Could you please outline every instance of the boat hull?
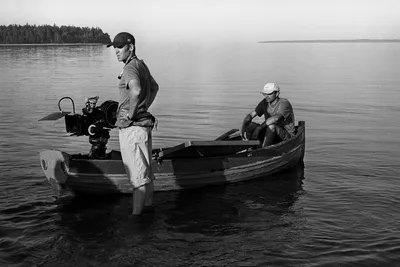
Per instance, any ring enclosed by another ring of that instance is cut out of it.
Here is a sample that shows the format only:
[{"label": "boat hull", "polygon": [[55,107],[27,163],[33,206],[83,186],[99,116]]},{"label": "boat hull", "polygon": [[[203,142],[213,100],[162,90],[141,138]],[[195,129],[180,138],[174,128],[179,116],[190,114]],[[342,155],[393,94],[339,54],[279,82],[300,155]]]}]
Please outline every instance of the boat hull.
[{"label": "boat hull", "polygon": [[[304,122],[299,122],[298,130],[295,137],[270,147],[252,150],[248,149],[228,155],[209,157],[187,158],[182,157],[176,158],[152,158],[152,169],[156,178],[154,182],[155,191],[181,190],[214,185],[234,183],[259,178],[268,179],[268,175],[290,168],[303,161],[305,150],[305,127]],[[80,194],[90,194],[99,195],[131,193],[133,189],[131,184],[125,173],[124,167],[119,151],[112,151],[108,160],[97,160],[85,158],[77,158],[64,152],[56,150],[45,150],[40,153],[41,166],[48,180],[58,195],[67,190]],[[225,144],[226,141],[213,142],[209,144]]]}]

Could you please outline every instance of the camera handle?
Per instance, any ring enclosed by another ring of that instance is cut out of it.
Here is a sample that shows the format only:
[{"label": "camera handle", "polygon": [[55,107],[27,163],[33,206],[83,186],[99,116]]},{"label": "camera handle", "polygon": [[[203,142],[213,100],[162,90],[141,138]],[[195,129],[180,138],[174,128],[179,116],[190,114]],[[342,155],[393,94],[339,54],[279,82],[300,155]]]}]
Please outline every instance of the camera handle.
[{"label": "camera handle", "polygon": [[61,112],[63,112],[60,105],[61,101],[65,99],[69,99],[72,103],[73,110],[73,114],[75,114],[75,106],[74,102],[72,98],[67,96],[68,97],[62,97],[58,102],[58,107]]}]

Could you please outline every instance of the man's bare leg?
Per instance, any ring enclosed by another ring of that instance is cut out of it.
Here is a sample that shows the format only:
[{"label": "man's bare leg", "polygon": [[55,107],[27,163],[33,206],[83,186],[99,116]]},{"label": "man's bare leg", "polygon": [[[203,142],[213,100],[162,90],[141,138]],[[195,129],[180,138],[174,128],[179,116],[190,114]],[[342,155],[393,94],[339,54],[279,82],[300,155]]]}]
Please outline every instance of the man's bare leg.
[{"label": "man's bare leg", "polygon": [[147,206],[151,206],[153,203],[154,184],[154,183],[152,180],[150,183],[146,184],[146,189],[145,204],[143,205]]},{"label": "man's bare leg", "polygon": [[142,213],[145,203],[146,193],[147,189],[145,184],[144,186],[142,186],[133,190],[133,199],[132,197],[133,203],[133,210],[132,214],[134,215],[138,215]]},{"label": "man's bare leg", "polygon": [[263,147],[269,146],[269,145],[273,144],[274,139],[276,134],[275,125],[269,125],[266,130],[266,132],[262,146]]}]

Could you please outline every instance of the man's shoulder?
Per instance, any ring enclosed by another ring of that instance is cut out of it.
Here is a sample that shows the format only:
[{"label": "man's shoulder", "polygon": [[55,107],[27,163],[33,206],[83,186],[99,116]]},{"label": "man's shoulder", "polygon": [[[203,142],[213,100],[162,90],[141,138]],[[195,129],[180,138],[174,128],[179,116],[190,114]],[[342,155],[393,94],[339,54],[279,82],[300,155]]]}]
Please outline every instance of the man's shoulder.
[{"label": "man's shoulder", "polygon": [[259,101],[258,105],[267,105],[268,104],[266,100],[264,98],[260,101]]},{"label": "man's shoulder", "polygon": [[124,67],[128,70],[135,70],[133,71],[139,70],[139,68],[140,60],[136,58],[133,59]]},{"label": "man's shoulder", "polygon": [[290,101],[286,98],[279,98],[282,104],[283,103],[290,103]]},{"label": "man's shoulder", "polygon": [[280,98],[279,107],[280,109],[287,110],[287,109],[292,110],[292,106],[288,99],[284,98]]},{"label": "man's shoulder", "polygon": [[283,105],[290,105],[291,107],[291,105],[290,101],[286,98],[280,98],[280,104]]},{"label": "man's shoulder", "polygon": [[264,98],[263,100],[260,101],[254,109],[255,113],[256,111],[257,116],[260,116],[264,114],[267,108],[267,103]]},{"label": "man's shoulder", "polygon": [[268,103],[264,100],[266,99],[262,99],[257,105],[256,108],[268,107],[267,106]]}]

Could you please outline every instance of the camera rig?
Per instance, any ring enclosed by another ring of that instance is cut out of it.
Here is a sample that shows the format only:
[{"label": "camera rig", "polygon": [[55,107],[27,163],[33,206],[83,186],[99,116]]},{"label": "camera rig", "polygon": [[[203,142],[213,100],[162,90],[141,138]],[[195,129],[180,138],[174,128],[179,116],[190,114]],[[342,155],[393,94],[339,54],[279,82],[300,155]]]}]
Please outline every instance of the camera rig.
[{"label": "camera rig", "polygon": [[[118,102],[111,100],[104,101],[99,107],[97,104],[99,96],[85,98],[85,106],[80,114],[75,112],[75,104],[72,98],[68,97],[64,97],[59,100],[58,103],[59,112],[53,113],[39,120],[39,121],[48,120],[57,120],[63,117],[65,118],[65,128],[67,133],[71,133],[71,136],[89,136],[89,142],[92,146],[88,154],[89,158],[98,159],[106,158],[106,145],[110,136],[109,132],[113,128],[115,128],[116,114],[118,107]],[[60,104],[65,99],[69,99],[72,103],[73,112],[62,111]]]}]

